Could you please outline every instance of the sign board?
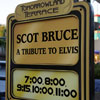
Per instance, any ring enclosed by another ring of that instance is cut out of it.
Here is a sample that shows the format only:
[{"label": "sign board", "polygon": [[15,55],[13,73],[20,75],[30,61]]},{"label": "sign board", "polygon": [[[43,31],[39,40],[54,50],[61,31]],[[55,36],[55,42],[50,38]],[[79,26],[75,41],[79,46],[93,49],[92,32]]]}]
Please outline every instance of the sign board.
[{"label": "sign board", "polygon": [[91,7],[88,3],[84,2],[79,2],[75,3],[71,0],[39,0],[37,1],[18,5],[16,8],[15,13],[8,16],[7,23],[7,72],[6,99],[9,100],[52,100],[59,100],[57,99],[64,100],[93,100],[94,96],[93,89],[93,52],[93,16],[92,12]]},{"label": "sign board", "polygon": [[[50,99],[55,100],[59,99],[63,100],[66,99],[68,100],[74,98],[72,99],[78,100],[79,98],[79,89],[78,85],[79,87],[78,79],[79,81],[78,74],[76,72],[72,71],[47,71],[41,70],[43,71],[33,70],[28,70],[18,69],[13,72],[13,81],[14,83],[13,88],[14,92],[13,90],[13,96],[15,97],[19,97],[29,99],[35,98],[36,96],[36,99],[41,100],[47,100],[47,98]],[[33,74],[34,72],[34,76]]]},{"label": "sign board", "polygon": [[[33,22],[21,24],[19,23],[14,25],[14,29],[13,27],[14,32],[13,37],[14,41],[13,54],[14,55],[13,60],[14,63],[17,64],[54,64],[63,65],[61,64],[68,65],[74,65],[78,62],[79,56],[79,31],[78,33],[79,27],[79,19],[75,16],[69,16],[65,18],[63,18],[52,20],[48,20],[37,22]],[[66,59],[68,59],[68,62],[66,62]],[[45,27],[44,25],[46,24],[47,26]],[[60,61],[58,63],[58,59]],[[62,61],[61,61],[60,60],[63,59]],[[77,24],[72,24],[75,23]],[[29,59],[30,57],[30,61]],[[34,63],[33,61],[34,59]]]}]

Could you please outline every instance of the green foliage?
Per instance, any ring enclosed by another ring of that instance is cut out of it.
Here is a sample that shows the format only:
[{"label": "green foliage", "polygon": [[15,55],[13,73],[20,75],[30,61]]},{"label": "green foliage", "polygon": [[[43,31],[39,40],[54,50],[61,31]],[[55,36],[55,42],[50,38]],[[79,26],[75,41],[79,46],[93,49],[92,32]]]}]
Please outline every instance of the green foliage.
[{"label": "green foliage", "polygon": [[4,46],[5,48],[6,45],[6,41],[2,39],[0,39],[0,46]]},{"label": "green foliage", "polygon": [[5,47],[6,45],[6,40],[2,38],[4,38],[6,34],[6,27],[4,25],[0,25],[0,46]]},{"label": "green foliage", "polygon": [[100,79],[100,64],[95,64],[94,69],[94,75],[95,79]]},{"label": "green foliage", "polygon": [[4,25],[0,25],[0,37],[6,36],[5,35],[6,31],[6,27]]}]

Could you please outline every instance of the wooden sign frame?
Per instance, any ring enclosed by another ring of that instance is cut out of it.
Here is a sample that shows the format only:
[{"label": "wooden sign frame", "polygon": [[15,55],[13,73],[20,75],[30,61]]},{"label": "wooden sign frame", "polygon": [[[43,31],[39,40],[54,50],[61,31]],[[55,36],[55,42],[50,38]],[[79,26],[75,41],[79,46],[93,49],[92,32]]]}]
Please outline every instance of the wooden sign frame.
[{"label": "wooden sign frame", "polygon": [[[94,86],[93,71],[93,67],[94,61],[93,57],[94,53],[94,46],[93,48],[94,42],[93,44],[94,35],[93,30],[94,32],[93,19],[93,13],[92,8],[88,3],[84,2],[77,2],[79,3],[74,3],[73,6],[72,11],[71,9],[70,13],[54,16],[41,17],[39,18],[27,19],[17,20],[14,14],[9,15],[7,21],[7,63],[6,68],[7,66],[6,72],[7,76],[6,83],[7,83],[6,88],[6,100],[28,100],[32,100],[32,98],[29,97],[26,98],[22,96],[20,97],[15,96],[13,92],[14,92],[13,88],[14,84],[13,81],[15,77],[14,76],[14,71],[17,70],[26,70],[24,71],[30,70],[34,72],[37,71],[41,72],[42,71],[52,72],[56,73],[57,72],[61,72],[74,71],[77,73],[78,73],[79,80],[78,81],[79,85],[78,89],[79,89],[78,99],[72,99],[75,100],[94,100]],[[72,15],[77,16],[79,20],[79,59],[77,64],[69,66],[69,65],[64,64],[59,65],[59,64],[22,64],[18,64],[13,62],[13,55],[14,39],[13,34],[14,36],[14,26],[16,23],[18,24],[34,22],[48,20],[52,20],[63,18],[65,18]],[[18,80],[17,78],[16,80]],[[56,99],[55,97],[54,99]],[[67,98],[65,99],[67,100]],[[38,100],[40,100],[39,98]]]}]

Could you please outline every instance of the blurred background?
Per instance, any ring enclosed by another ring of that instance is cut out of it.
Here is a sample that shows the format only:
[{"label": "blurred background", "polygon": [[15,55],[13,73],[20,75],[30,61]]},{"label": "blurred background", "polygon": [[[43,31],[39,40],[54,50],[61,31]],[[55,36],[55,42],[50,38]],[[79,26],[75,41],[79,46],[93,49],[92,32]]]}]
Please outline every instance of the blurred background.
[{"label": "blurred background", "polygon": [[[10,13],[14,13],[14,11],[17,5],[21,3],[27,3],[25,2],[35,1],[33,0],[9,0],[11,1],[7,0],[2,0],[0,3],[0,100],[5,100],[5,77],[6,77],[5,75],[6,71],[5,67],[6,63],[6,33],[7,35],[6,30],[6,21],[7,17]],[[94,22],[95,26],[94,35],[94,45],[95,43],[94,50],[94,61],[95,67],[94,65],[95,72],[94,70],[95,78],[95,92],[96,96],[95,100],[100,100],[97,98],[100,98],[100,0],[80,0],[79,1],[83,1],[87,1],[91,3],[94,9]],[[75,2],[79,2],[77,1],[79,0],[75,0],[74,1]]]}]

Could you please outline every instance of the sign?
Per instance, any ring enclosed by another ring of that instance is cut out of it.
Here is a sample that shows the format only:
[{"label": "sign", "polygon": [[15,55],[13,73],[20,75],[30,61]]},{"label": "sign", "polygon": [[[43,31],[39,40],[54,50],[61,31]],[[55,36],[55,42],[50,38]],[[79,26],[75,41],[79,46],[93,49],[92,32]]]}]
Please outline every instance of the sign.
[{"label": "sign", "polygon": [[41,100],[59,100],[57,99],[64,100],[89,100],[93,99],[94,95],[93,88],[93,55],[93,38],[94,40],[93,33],[93,14],[91,8],[89,4],[85,2],[81,2],[73,3],[72,0],[39,0],[37,1],[18,5],[16,9],[14,14],[9,15],[7,21],[7,34],[8,32],[7,39],[7,71],[6,100],[36,100],[34,99]]},{"label": "sign", "polygon": [[73,0],[39,0],[37,1],[23,4],[21,4],[16,7],[15,14],[17,20],[29,19],[38,18],[48,17],[49,15],[49,17],[54,16],[61,15],[67,13],[68,13],[72,10],[73,4]]},{"label": "sign", "polygon": [[[47,100],[47,97],[49,100],[49,98],[53,100],[59,99],[62,100],[66,100],[64,99],[69,100],[69,99],[78,100],[79,98],[79,89],[78,74],[76,72],[70,71],[64,71],[66,72],[60,71],[47,71],[47,70],[45,71],[41,70],[43,71],[33,70],[28,70],[28,69],[23,71],[23,69],[20,69],[13,71],[13,79],[14,83],[13,90],[12,92],[14,97],[19,97],[28,99],[32,99],[34,98],[39,100],[43,99],[41,100]],[[73,78],[73,83],[72,81]],[[19,76],[18,74],[19,72]],[[34,76],[33,74],[34,72]],[[24,92],[24,96],[23,94]]]},{"label": "sign", "polygon": [[[13,59],[14,63],[19,64],[44,64],[67,65],[74,65],[78,62],[79,56],[79,31],[78,33],[79,27],[79,19],[75,16],[69,16],[65,18],[62,18],[54,20],[48,20],[37,22],[33,22],[21,24],[20,23],[16,24],[15,23],[14,30],[14,45],[13,49],[14,53],[14,57]],[[44,25],[46,24],[48,25],[44,27]],[[68,59],[68,62],[66,62],[66,59]],[[61,61],[59,60],[64,59]],[[75,23],[77,24],[72,24]],[[42,25],[43,27],[41,27]],[[30,57],[30,61],[29,59]],[[34,63],[33,61],[34,59]]]}]

